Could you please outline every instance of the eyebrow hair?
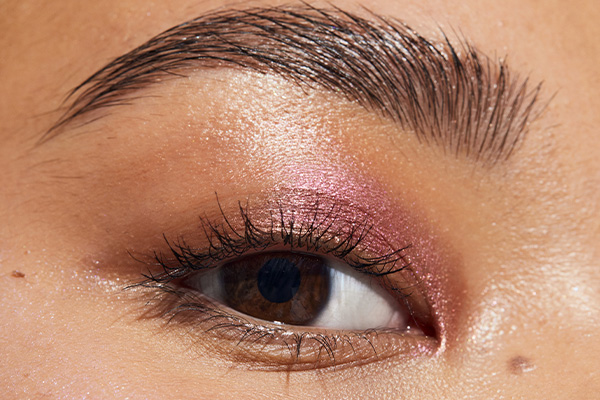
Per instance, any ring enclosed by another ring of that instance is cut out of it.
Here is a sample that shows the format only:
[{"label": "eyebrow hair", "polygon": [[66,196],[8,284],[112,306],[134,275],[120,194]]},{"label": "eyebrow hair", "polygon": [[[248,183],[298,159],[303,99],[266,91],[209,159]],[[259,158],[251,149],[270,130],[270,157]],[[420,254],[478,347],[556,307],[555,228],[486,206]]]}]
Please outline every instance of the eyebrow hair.
[{"label": "eyebrow hair", "polygon": [[96,110],[125,105],[134,100],[132,93],[158,82],[167,75],[183,76],[188,69],[240,67],[264,73],[274,73],[305,87],[326,89],[396,122],[401,128],[414,134],[420,142],[439,145],[447,152],[477,160],[494,163],[508,158],[522,138],[530,121],[536,116],[535,107],[542,85],[531,86],[527,78],[523,79],[509,70],[505,60],[492,61],[463,39],[456,48],[444,33],[441,42],[428,41],[404,23],[372,14],[373,19],[367,19],[336,8],[322,9],[303,4],[299,6],[289,6],[216,11],[173,27],[104,66],[70,92],[65,103],[71,102],[62,116],[39,140],[44,142],[57,135],[66,125]]}]

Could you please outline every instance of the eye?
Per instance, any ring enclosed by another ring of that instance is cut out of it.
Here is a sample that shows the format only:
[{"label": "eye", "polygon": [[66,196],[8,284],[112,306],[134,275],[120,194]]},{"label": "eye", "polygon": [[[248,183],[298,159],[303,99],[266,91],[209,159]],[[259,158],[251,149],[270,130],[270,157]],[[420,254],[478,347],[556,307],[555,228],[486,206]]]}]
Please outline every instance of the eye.
[{"label": "eye", "polygon": [[409,316],[400,311],[401,306],[390,294],[363,274],[354,271],[343,262],[332,257],[319,256],[299,252],[281,251],[259,253],[241,257],[223,264],[215,269],[196,274],[183,281],[182,285],[199,292],[203,295],[219,302],[238,312],[270,323],[307,326],[337,330],[361,330],[384,328],[407,330]]},{"label": "eye", "polygon": [[218,202],[219,218],[202,218],[201,235],[188,243],[182,236],[172,242],[163,234],[167,247],[152,254],[144,281],[132,286],[149,289],[146,317],[163,317],[174,330],[180,327],[193,340],[192,345],[230,361],[232,366],[244,365],[251,368],[311,369],[331,366],[356,365],[395,356],[416,357],[433,354],[439,347],[436,315],[432,310],[430,294],[420,280],[422,272],[413,270],[410,260],[412,245],[393,246],[368,220],[369,216],[360,217],[337,204],[325,207],[318,201],[299,209],[289,209],[278,202],[272,206],[268,204],[257,210],[238,204],[238,213],[226,214]]}]

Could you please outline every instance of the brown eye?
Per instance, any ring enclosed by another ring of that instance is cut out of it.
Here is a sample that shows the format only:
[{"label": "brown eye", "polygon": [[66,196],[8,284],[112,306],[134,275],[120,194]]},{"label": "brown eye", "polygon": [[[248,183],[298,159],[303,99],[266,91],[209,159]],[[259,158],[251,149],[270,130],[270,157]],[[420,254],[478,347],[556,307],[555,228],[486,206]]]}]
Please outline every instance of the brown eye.
[{"label": "brown eye", "polygon": [[205,297],[219,302],[241,314],[270,322],[292,325],[304,325],[335,329],[355,329],[390,328],[404,330],[408,328],[408,314],[403,311],[403,307],[372,279],[354,270],[344,262],[334,258],[289,251],[276,251],[257,253],[240,257],[209,270],[198,273],[184,280],[181,284],[200,293]]},{"label": "brown eye", "polygon": [[330,292],[329,269],[322,258],[306,254],[285,252],[273,252],[247,256],[223,265],[219,270],[219,278],[222,283],[224,291],[222,301],[231,308],[257,318],[294,325],[305,325],[315,319],[326,304]]}]

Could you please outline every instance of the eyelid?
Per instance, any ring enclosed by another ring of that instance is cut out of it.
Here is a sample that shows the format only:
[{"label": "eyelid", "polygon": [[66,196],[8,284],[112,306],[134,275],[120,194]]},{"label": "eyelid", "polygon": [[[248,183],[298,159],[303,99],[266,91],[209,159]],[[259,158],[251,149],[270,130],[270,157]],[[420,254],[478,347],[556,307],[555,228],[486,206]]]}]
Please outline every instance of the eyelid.
[{"label": "eyelid", "polygon": [[[149,318],[166,318],[164,328],[173,332],[181,339],[189,343],[186,347],[205,356],[215,357],[230,364],[231,368],[240,368],[244,370],[298,371],[332,367],[339,369],[355,367],[374,362],[382,362],[391,357],[412,362],[416,359],[433,356],[440,347],[440,343],[436,338],[399,332],[395,330],[375,329],[356,331],[334,331],[326,333],[322,329],[301,327],[297,328],[289,327],[284,328],[276,324],[260,323],[242,316],[192,292],[181,290],[174,297],[173,293],[152,291],[148,292],[147,303],[155,308],[145,316]],[[185,334],[181,335],[181,328]]]}]

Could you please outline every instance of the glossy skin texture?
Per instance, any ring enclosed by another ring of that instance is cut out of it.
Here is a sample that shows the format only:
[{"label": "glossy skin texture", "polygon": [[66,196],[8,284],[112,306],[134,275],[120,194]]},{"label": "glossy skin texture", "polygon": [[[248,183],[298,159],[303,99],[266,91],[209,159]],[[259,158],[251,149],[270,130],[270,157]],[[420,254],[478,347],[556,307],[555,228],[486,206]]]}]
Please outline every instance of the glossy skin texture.
[{"label": "glossy skin texture", "polygon": [[[257,76],[240,69],[201,71],[157,85],[131,105],[87,126],[70,126],[69,133],[36,148],[37,139],[61,114],[48,112],[58,108],[66,93],[107,62],[172,26],[228,2],[61,1],[4,1],[0,6],[0,138],[0,322],[0,389],[3,398],[268,398],[590,399],[600,393],[600,190],[600,142],[597,137],[600,124],[600,42],[600,5],[597,1],[563,2],[513,1],[380,1],[364,4],[376,13],[401,18],[424,35],[439,39],[438,24],[447,31],[458,30],[488,56],[507,54],[511,68],[544,83],[544,103],[556,94],[511,159],[488,169],[421,144],[411,136],[359,106],[322,90],[304,92],[281,78]],[[142,318],[146,299],[136,291],[122,291],[127,283],[139,281],[144,267],[130,258],[128,252],[148,254],[164,248],[163,233],[178,236],[196,232],[198,215],[217,215],[215,191],[226,209],[247,198],[262,208],[274,193],[289,202],[301,201],[315,187],[337,202],[373,205],[388,202],[390,212],[378,218],[393,222],[380,230],[390,241],[417,243],[418,254],[412,255],[432,277],[425,286],[443,322],[436,351],[399,351],[377,360],[350,360],[341,368],[266,371],[259,362],[228,355],[232,349],[218,337],[192,334],[189,325],[167,325],[163,318]],[[356,2],[335,1],[336,6],[365,15]],[[276,4],[255,1],[256,6]]]}]

